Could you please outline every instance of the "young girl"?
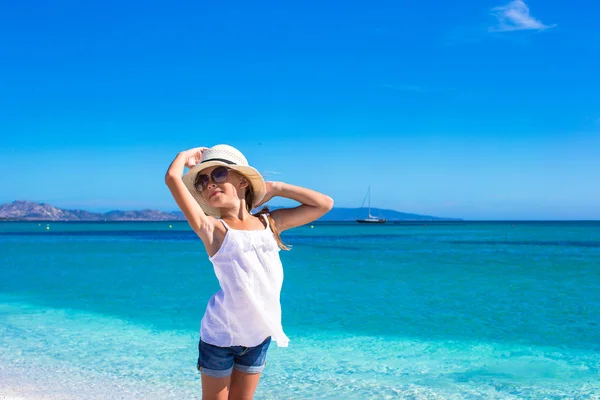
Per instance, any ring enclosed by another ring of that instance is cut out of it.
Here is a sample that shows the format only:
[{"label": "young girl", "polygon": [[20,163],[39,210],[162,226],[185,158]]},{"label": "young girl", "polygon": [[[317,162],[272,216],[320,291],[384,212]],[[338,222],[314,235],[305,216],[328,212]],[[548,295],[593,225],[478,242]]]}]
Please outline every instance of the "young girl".
[{"label": "young girl", "polygon": [[[282,231],[312,222],[327,213],[334,204],[330,197],[312,190],[279,182],[265,182],[257,170],[249,166],[242,153],[229,145],[218,145],[211,148],[199,147],[179,153],[168,169],[165,180],[174,198],[190,225],[203,242],[220,284],[221,289],[210,300],[201,322],[198,365],[202,378],[202,399],[252,399],[265,363],[267,350],[272,339],[281,347],[287,347],[289,340],[283,331],[281,321],[280,293],[283,281],[283,271],[279,255],[280,248],[287,249],[279,235]],[[285,197],[302,203],[299,207],[275,210],[269,214],[266,208],[254,216],[250,211],[276,196]],[[191,169],[182,177],[184,166]]]}]

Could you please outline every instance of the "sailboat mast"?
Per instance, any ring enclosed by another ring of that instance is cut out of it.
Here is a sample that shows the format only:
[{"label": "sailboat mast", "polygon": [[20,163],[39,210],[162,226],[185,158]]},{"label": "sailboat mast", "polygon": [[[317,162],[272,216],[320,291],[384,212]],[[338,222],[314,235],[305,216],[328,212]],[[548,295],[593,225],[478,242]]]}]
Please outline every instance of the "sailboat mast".
[{"label": "sailboat mast", "polygon": [[369,218],[371,218],[370,207],[370,191],[371,187],[369,185],[368,192],[368,214]]},{"label": "sailboat mast", "polygon": [[368,186],[368,189],[365,197],[361,206],[361,210],[362,208],[363,210],[365,201],[367,201],[368,207],[368,217],[365,219],[357,219],[355,220],[359,223],[386,223],[386,218],[374,217],[371,213],[370,196],[371,186]]}]

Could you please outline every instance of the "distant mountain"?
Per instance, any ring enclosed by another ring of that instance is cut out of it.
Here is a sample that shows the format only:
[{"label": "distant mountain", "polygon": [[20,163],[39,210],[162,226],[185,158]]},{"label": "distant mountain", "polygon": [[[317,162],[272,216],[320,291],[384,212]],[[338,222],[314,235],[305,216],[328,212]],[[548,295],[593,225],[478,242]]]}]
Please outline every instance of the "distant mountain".
[{"label": "distant mountain", "polygon": [[[387,209],[371,208],[371,214],[375,216],[384,218],[388,221],[438,221],[461,220],[456,218],[446,218],[424,215],[405,213],[393,210]],[[354,221],[357,219],[366,218],[368,215],[368,208],[340,208],[334,207],[330,212],[320,219],[320,221]]]},{"label": "distant mountain", "polygon": [[105,213],[95,213],[83,210],[73,210],[61,209],[48,204],[28,201],[15,201],[11,203],[0,205],[0,219],[7,220],[28,220],[73,221],[152,221],[181,220],[185,219],[182,214],[165,212],[157,210],[123,211],[116,210]]},{"label": "distant mountain", "polygon": [[[20,220],[69,221],[153,221],[186,220],[181,211],[167,212],[148,209],[136,211],[122,211],[116,210],[103,213],[95,213],[83,210],[73,210],[61,209],[48,204],[28,201],[15,201],[0,206],[0,220]],[[424,221],[461,220],[454,218],[444,218],[399,212],[394,210],[371,208],[372,215],[385,218],[389,221]],[[335,207],[318,221],[354,221],[359,218],[365,218],[369,211],[365,208],[340,208]],[[272,211],[283,207],[277,206],[269,206]]]},{"label": "distant mountain", "polygon": [[[389,221],[461,221],[461,218],[448,218],[406,213],[388,209],[371,208],[371,214],[375,216],[386,218]],[[328,222],[339,222],[356,221],[356,219],[366,218],[368,215],[368,208],[344,208],[334,207],[331,211],[317,221]],[[282,206],[269,206],[269,210],[271,211],[282,208]],[[179,215],[184,218],[181,211],[176,211],[172,214]]]}]

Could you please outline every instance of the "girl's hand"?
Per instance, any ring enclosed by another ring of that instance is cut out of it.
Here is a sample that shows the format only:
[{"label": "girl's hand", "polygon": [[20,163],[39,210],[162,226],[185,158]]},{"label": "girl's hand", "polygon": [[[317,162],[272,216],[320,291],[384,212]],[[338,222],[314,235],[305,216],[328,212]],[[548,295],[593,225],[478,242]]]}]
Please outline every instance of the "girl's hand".
[{"label": "girl's hand", "polygon": [[259,203],[254,206],[258,207],[268,202],[272,198],[277,196],[280,186],[280,182],[274,182],[268,181],[264,183],[266,184],[266,193],[262,200]]},{"label": "girl's hand", "polygon": [[202,155],[205,150],[207,150],[207,147],[196,147],[198,148],[193,148],[185,151],[183,152],[185,156],[185,165],[188,169],[192,169],[194,167],[200,162]]}]

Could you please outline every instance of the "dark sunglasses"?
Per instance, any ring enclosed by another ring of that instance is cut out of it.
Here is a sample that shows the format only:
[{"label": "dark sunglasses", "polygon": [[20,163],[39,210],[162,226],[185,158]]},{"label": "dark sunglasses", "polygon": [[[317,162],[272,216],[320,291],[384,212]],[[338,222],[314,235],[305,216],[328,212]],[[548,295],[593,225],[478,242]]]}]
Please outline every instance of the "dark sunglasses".
[{"label": "dark sunglasses", "polygon": [[211,179],[216,184],[224,183],[228,179],[229,168],[223,166],[219,166],[213,170],[210,174],[210,176],[206,174],[198,173],[196,177],[194,185],[197,191],[201,192],[205,190],[208,186]]}]

